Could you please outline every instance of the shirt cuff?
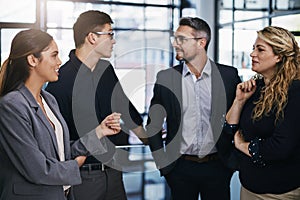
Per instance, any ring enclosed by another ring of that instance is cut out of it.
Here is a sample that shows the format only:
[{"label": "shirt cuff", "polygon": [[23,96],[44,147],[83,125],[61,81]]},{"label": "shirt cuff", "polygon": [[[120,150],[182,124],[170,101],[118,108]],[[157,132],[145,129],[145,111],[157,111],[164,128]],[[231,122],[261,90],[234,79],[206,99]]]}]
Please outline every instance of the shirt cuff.
[{"label": "shirt cuff", "polygon": [[225,121],[223,127],[223,131],[228,134],[233,136],[238,130],[239,128],[239,124],[228,124],[226,120]]},{"label": "shirt cuff", "polygon": [[254,164],[259,167],[265,167],[266,165],[264,161],[262,156],[259,151],[259,143],[264,140],[260,138],[256,138],[252,140],[251,139],[248,149],[251,156],[251,159],[253,163]]}]

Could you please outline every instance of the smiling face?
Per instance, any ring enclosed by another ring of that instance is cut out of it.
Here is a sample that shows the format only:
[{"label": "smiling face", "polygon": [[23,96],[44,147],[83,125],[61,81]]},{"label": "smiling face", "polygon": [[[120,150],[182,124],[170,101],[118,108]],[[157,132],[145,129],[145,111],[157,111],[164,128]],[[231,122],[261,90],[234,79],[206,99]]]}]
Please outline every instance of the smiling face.
[{"label": "smiling face", "polygon": [[251,54],[250,55],[252,58],[252,70],[263,75],[265,77],[270,79],[274,74],[276,70],[276,64],[280,61],[280,57],[277,55],[275,55],[271,46],[263,40],[261,38],[257,37],[257,38],[254,45],[253,46],[253,50]]},{"label": "smiling face", "polygon": [[36,60],[36,65],[31,69],[35,72],[33,72],[36,76],[38,78],[43,82],[50,82],[57,81],[58,79],[58,71],[61,64],[62,63],[58,56],[58,49],[57,45],[54,40],[52,40],[48,47],[43,51],[41,52],[41,56],[40,58]]}]

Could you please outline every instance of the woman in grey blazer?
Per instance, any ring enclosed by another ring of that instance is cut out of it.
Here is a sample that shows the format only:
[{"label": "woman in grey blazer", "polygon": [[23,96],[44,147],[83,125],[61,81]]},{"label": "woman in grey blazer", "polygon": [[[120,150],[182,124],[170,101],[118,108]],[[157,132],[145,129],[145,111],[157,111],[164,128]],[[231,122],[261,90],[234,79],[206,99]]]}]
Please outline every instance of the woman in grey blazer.
[{"label": "woman in grey blazer", "polygon": [[101,143],[99,139],[107,135],[117,134],[120,130],[120,114],[116,113],[112,114],[102,121],[100,125],[90,132],[85,139],[76,141],[70,146],[68,129],[66,123],[61,115],[55,98],[50,94],[42,89],[43,85],[47,82],[58,80],[58,70],[61,62],[58,56],[58,49],[56,44],[52,37],[48,34],[39,30],[30,29],[18,33],[12,41],[11,50],[9,57],[3,64],[0,71],[0,170],[0,200],[59,200],[72,199],[69,186],[81,183],[79,168],[83,163],[87,155],[91,153],[85,146],[82,141],[90,141],[93,143]]}]

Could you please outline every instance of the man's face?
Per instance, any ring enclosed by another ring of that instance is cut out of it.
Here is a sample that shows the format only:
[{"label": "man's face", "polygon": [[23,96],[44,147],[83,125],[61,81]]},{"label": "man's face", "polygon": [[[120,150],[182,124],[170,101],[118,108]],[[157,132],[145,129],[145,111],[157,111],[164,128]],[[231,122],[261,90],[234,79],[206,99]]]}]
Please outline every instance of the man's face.
[{"label": "man's face", "polygon": [[95,45],[95,52],[97,52],[99,54],[100,58],[110,58],[113,50],[113,46],[116,42],[115,38],[114,40],[114,35],[111,24],[110,23],[106,23],[108,24],[105,24],[102,30],[98,32],[94,32],[95,35],[97,35],[97,37]]},{"label": "man's face", "polygon": [[196,32],[193,28],[183,25],[185,26],[179,26],[174,34],[174,41],[172,41],[172,45],[175,49],[176,53],[176,58],[180,60],[185,59],[183,60],[189,61],[193,60],[199,53],[199,49],[203,48],[199,40],[205,39],[203,36],[203,38],[196,34]]}]

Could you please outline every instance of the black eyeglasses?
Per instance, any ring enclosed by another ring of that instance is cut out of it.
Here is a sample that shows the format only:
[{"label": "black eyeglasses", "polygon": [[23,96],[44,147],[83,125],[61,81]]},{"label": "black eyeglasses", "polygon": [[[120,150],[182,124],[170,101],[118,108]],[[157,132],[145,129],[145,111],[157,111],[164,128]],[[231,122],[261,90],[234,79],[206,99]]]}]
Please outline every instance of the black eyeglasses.
[{"label": "black eyeglasses", "polygon": [[184,43],[186,41],[192,39],[196,40],[201,39],[204,37],[192,38],[188,38],[181,36],[172,36],[171,35],[170,40],[172,44],[176,41],[177,44],[180,45]]},{"label": "black eyeglasses", "polygon": [[114,32],[91,32],[98,35],[109,35],[111,40],[114,39]]}]

